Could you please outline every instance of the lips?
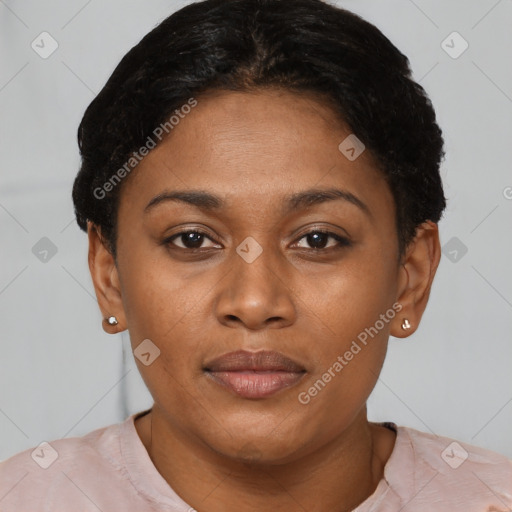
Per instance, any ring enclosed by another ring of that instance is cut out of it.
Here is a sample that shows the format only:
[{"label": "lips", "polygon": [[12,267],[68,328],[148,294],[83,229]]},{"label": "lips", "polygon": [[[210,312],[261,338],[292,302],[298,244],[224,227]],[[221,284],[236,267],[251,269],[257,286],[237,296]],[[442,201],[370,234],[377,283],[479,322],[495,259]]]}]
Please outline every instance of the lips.
[{"label": "lips", "polygon": [[279,352],[267,351],[252,352],[240,350],[225,354],[207,363],[204,367],[206,374],[216,383],[229,390],[239,396],[245,398],[258,399],[267,397],[274,394],[299,382],[306,372],[304,367]]}]

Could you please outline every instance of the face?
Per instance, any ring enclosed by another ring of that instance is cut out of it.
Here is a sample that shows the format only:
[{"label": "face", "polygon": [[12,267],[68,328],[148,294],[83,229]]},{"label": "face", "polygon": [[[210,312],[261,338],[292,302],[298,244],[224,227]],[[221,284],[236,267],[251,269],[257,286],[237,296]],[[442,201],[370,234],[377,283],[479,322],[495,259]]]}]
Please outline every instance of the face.
[{"label": "face", "polygon": [[[141,374],[170,429],[190,437],[229,457],[262,457],[270,461],[284,461],[312,451],[339,435],[365,414],[365,402],[375,384],[385,357],[388,336],[400,322],[401,267],[398,263],[394,202],[391,192],[367,150],[352,162],[337,147],[351,132],[338,121],[330,109],[311,98],[278,91],[252,93],[223,92],[197,98],[199,104],[177,124],[169,136],[144,159],[123,185],[118,214],[117,265],[113,282],[118,282],[121,312],[117,311],[128,329],[134,351],[147,338],[161,353],[149,366],[136,359]],[[258,361],[238,356],[215,362],[220,356],[242,350],[250,352],[275,351],[294,363],[273,354]]]}]

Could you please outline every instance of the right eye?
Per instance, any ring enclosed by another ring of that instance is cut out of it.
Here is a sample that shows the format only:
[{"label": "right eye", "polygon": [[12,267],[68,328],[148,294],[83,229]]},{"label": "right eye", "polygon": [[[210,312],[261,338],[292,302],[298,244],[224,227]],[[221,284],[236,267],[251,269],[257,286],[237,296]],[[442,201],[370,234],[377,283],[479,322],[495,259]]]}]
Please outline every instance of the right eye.
[{"label": "right eye", "polygon": [[[205,233],[201,231],[195,230],[190,230],[186,231],[183,231],[175,234],[165,240],[164,243],[178,247],[185,250],[194,250],[203,249],[202,245],[205,240],[210,240],[210,242],[214,243],[212,239]],[[215,245],[209,246],[214,247]]]}]

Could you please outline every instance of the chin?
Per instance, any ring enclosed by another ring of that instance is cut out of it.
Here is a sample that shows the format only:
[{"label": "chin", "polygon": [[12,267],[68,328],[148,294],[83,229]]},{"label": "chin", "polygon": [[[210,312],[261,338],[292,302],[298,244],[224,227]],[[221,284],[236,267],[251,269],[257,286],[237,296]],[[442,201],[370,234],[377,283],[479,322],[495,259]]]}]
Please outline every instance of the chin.
[{"label": "chin", "polygon": [[266,431],[259,434],[248,435],[246,430],[240,432],[239,436],[235,436],[232,429],[230,431],[233,435],[226,434],[222,439],[209,439],[205,441],[215,453],[223,457],[228,458],[241,463],[252,464],[275,465],[287,463],[299,458],[301,450],[304,445],[304,440],[292,439],[290,433],[282,432],[278,435]]}]

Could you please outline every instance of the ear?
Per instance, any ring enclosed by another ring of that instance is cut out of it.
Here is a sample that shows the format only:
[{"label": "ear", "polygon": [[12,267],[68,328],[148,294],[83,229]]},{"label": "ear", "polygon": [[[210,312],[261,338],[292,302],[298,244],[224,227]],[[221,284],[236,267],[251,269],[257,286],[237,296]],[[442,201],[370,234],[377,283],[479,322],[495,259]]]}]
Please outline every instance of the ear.
[{"label": "ear", "polygon": [[[433,280],[441,257],[441,253],[438,228],[436,224],[431,221],[426,221],[417,228],[415,237],[408,246],[399,268],[398,281],[397,302],[403,306],[392,322],[390,332],[393,337],[404,338],[415,332],[418,327],[428,301]],[[407,318],[411,328],[403,329],[402,325]]]},{"label": "ear", "polygon": [[[98,302],[103,318],[102,326],[106,333],[114,334],[122,331],[126,329],[126,320],[123,307],[117,266],[114,257],[107,247],[106,241],[102,238],[100,228],[88,221],[88,238],[89,242],[88,263]],[[111,325],[105,320],[111,316],[115,316],[118,323],[115,325]]]}]

